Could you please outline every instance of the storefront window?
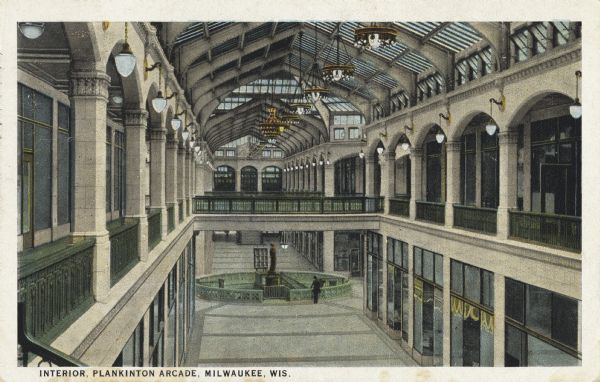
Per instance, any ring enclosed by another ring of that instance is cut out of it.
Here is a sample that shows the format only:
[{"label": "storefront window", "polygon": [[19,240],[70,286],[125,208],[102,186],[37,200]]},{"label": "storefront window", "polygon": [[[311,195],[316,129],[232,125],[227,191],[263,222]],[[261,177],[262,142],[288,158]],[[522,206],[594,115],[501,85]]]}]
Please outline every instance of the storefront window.
[{"label": "storefront window", "polygon": [[[381,269],[383,265],[383,261],[381,252],[382,248],[382,235],[370,231],[367,236],[367,246],[368,250],[367,255],[367,305],[368,309],[374,312],[381,312],[383,302],[379,300],[383,295],[383,270]],[[380,315],[383,313],[378,313],[378,318],[384,318]]]},{"label": "storefront window", "polygon": [[522,283],[512,279],[506,278],[506,284],[505,298],[506,309],[505,366],[568,366],[581,364],[581,351],[578,339],[579,317],[579,307],[580,301],[545,289]]},{"label": "storefront window", "polygon": [[451,265],[451,366],[493,366],[494,319],[493,308],[493,273],[467,264],[452,260]]},{"label": "storefront window", "polygon": [[433,366],[442,365],[443,319],[442,311],[443,299],[442,289],[443,287],[443,271],[442,256],[422,248],[414,247],[415,276],[414,279],[414,326],[413,330],[414,338],[414,349],[423,356],[431,357]]},{"label": "storefront window", "polygon": [[390,238],[387,239],[387,261],[388,271],[387,275],[388,279],[387,300],[387,325],[394,330],[402,331],[402,337],[406,342],[408,339],[408,300],[409,296],[408,283],[408,244],[404,242]]}]

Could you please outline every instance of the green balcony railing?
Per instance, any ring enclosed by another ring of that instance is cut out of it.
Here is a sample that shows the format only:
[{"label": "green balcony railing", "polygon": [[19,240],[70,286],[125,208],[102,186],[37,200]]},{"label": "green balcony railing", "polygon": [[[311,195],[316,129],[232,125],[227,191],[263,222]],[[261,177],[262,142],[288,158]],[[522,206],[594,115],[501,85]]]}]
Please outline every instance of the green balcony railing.
[{"label": "green balcony railing", "polygon": [[148,251],[152,250],[161,240],[161,220],[162,218],[160,209],[155,209],[150,211],[148,215]]},{"label": "green balcony railing", "polygon": [[410,209],[410,199],[403,197],[394,197],[389,200],[390,205],[389,210],[389,214],[393,215],[400,216],[408,217]]},{"label": "green balcony railing", "polygon": [[205,213],[212,214],[342,214],[365,213],[383,213],[383,197],[377,197],[348,196],[338,197],[307,196],[269,195],[239,195],[213,195],[195,196],[193,205],[194,213],[199,214]]},{"label": "green balcony railing", "polygon": [[182,199],[178,204],[178,215],[179,223],[183,222],[184,216],[184,204]]},{"label": "green balcony railing", "polygon": [[556,215],[519,211],[509,211],[510,237],[524,240],[577,252],[581,252],[581,217],[562,215]]},{"label": "green balcony railing", "polygon": [[168,233],[172,232],[174,230],[175,224],[175,216],[174,205],[172,205],[167,208],[167,229]]},{"label": "green balcony railing", "polygon": [[139,260],[138,235],[138,219],[125,218],[121,221],[109,224],[107,227],[110,237],[110,254],[111,286],[120,280]]},{"label": "green balcony railing", "polygon": [[445,220],[445,203],[439,203],[423,201],[416,201],[416,219],[431,222],[440,224],[444,224]]},{"label": "green balcony railing", "polygon": [[497,210],[490,208],[480,208],[472,206],[458,205],[456,204],[453,206],[454,210],[454,227],[458,227],[476,231],[493,234],[497,233]]},{"label": "green balcony railing", "polygon": [[80,239],[73,243],[66,238],[25,252],[19,255],[18,280],[18,299],[24,303],[25,313],[27,317],[25,331],[33,337],[48,343],[62,332],[86,310],[94,303],[93,290],[93,258],[95,239]]}]

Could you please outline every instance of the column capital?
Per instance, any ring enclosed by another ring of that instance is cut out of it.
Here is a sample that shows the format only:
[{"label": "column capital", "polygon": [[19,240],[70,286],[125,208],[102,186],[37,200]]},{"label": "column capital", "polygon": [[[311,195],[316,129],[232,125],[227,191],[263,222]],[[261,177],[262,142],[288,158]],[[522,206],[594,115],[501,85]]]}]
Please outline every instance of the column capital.
[{"label": "column capital", "polygon": [[126,128],[130,126],[142,126],[145,128],[147,124],[148,112],[144,109],[128,109],[124,111],[124,124]]},{"label": "column capital", "polygon": [[149,129],[150,135],[150,139],[154,141],[165,141],[166,139],[166,134],[167,130],[165,129]]},{"label": "column capital", "polygon": [[461,148],[461,141],[448,141],[445,143],[446,151],[459,152]]},{"label": "column capital", "polygon": [[423,156],[424,150],[421,148],[411,147],[410,150],[410,156],[413,157],[419,157]]},{"label": "column capital", "polygon": [[512,144],[517,144],[518,142],[518,132],[513,130],[508,130],[510,131],[502,131],[498,133],[499,145]]},{"label": "column capital", "polygon": [[108,87],[110,83],[110,76],[101,71],[90,70],[88,71],[76,71],[70,72],[70,94],[74,97],[98,97],[108,101]]}]

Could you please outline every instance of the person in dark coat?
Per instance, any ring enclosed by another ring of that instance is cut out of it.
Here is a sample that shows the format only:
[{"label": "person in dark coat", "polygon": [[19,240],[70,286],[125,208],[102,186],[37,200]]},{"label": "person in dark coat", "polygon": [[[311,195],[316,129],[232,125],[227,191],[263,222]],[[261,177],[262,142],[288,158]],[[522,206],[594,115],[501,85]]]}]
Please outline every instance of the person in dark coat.
[{"label": "person in dark coat", "polygon": [[270,266],[268,272],[269,275],[274,275],[276,272],[276,249],[273,243],[271,243],[270,246],[270,252],[269,250],[270,256]]},{"label": "person in dark coat", "polygon": [[313,302],[315,305],[318,301],[318,299],[321,289],[321,284],[320,279],[319,281],[315,275],[311,286],[313,297]]}]

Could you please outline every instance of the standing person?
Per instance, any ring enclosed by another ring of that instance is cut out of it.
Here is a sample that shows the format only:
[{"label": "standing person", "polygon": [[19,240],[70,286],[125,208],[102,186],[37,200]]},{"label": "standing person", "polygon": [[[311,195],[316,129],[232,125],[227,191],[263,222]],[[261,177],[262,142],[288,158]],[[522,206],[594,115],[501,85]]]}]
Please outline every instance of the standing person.
[{"label": "standing person", "polygon": [[273,242],[270,245],[270,265],[268,273],[270,275],[274,275],[276,271],[276,249]]},{"label": "standing person", "polygon": [[321,284],[320,279],[319,281],[315,275],[311,286],[312,290],[313,298],[313,302],[315,305],[318,301],[318,299],[320,292],[321,288]]}]

